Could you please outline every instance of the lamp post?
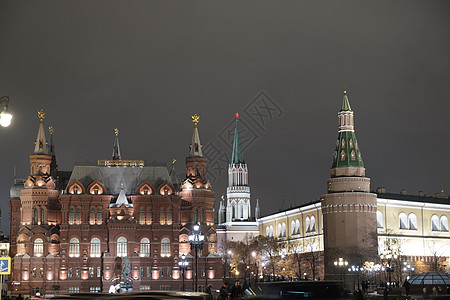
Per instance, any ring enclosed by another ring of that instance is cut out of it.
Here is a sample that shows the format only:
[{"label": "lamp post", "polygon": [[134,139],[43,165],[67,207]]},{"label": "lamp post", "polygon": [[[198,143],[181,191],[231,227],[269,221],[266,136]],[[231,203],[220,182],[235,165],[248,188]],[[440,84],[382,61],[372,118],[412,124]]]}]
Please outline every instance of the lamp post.
[{"label": "lamp post", "polygon": [[195,249],[195,288],[194,288],[196,293],[198,290],[198,250],[202,250],[203,249],[204,239],[204,234],[199,231],[200,226],[198,225],[200,224],[196,224],[193,226],[193,230],[189,236],[188,236],[191,249]]},{"label": "lamp post", "polygon": [[341,289],[343,289],[345,285],[345,277],[343,275],[345,269],[348,265],[348,261],[346,261],[342,258],[339,258],[338,261],[335,261],[334,264],[337,267],[341,269]]},{"label": "lamp post", "polygon": [[256,285],[258,280],[259,270],[256,258],[256,251],[253,251],[252,254],[253,259],[255,266],[255,274],[256,272],[255,279],[255,285]]},{"label": "lamp post", "polygon": [[187,268],[189,263],[186,259],[186,258],[185,254],[182,254],[181,258],[178,262],[179,268],[181,269],[182,275],[182,291],[185,291],[185,286],[184,282],[185,276],[185,271]]},{"label": "lamp post", "polygon": [[406,279],[409,280],[412,273],[413,271],[414,273],[414,267],[410,267],[412,266],[406,262],[404,262],[404,264],[403,271],[408,274]]},{"label": "lamp post", "polygon": [[0,125],[4,127],[8,127],[11,123],[12,118],[12,114],[8,112],[9,97],[7,96],[2,96],[0,99],[0,104],[4,105],[3,106],[3,110],[0,114]]},{"label": "lamp post", "polygon": [[394,267],[391,262],[393,258],[395,261],[398,257],[398,255],[393,253],[393,252],[389,247],[385,253],[385,254],[380,255],[381,260],[385,268],[388,273],[388,285],[391,286],[392,284],[392,275],[391,275],[394,269]]},{"label": "lamp post", "polygon": [[[364,270],[362,267],[352,265],[352,266],[348,268],[348,271],[354,273],[356,273],[357,276],[358,290],[360,285],[359,276],[360,272]],[[354,281],[353,282],[354,284]]]}]

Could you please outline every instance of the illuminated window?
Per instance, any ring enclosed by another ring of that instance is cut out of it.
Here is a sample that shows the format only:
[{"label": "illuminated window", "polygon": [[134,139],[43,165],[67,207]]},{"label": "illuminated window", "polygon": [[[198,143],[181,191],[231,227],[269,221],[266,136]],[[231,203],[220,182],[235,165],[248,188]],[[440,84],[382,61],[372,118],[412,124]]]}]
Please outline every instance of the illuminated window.
[{"label": "illuminated window", "polygon": [[311,231],[310,226],[310,218],[308,217],[306,217],[305,226],[306,224],[306,233],[309,233]]},{"label": "illuminated window", "polygon": [[76,223],[79,224],[81,223],[81,208],[76,208]]},{"label": "illuminated window", "polygon": [[[172,210],[173,209],[169,208],[167,210],[167,218],[166,222],[169,224],[173,223],[172,222]],[[201,214],[200,217],[201,215],[201,221],[199,222],[202,222],[202,211],[204,210],[200,210]]]},{"label": "illuminated window", "polygon": [[439,231],[439,217],[437,215],[433,215],[431,218],[431,227],[432,231]]},{"label": "illuminated window", "polygon": [[43,208],[41,208],[40,211],[40,224],[45,224],[45,212]]},{"label": "illuminated window", "polygon": [[36,207],[34,210],[34,221],[33,219],[34,223],[34,224],[38,224],[38,220],[39,222],[38,217],[38,210]]},{"label": "illuminated window", "polygon": [[126,257],[127,255],[127,239],[124,237],[119,237],[117,240],[117,256],[122,257]]},{"label": "illuminated window", "polygon": [[266,226],[266,236],[269,237],[270,235],[270,230],[269,226]]},{"label": "illuminated window", "polygon": [[345,148],[345,142],[343,138],[341,141],[342,148]]},{"label": "illuminated window", "polygon": [[351,138],[349,141],[349,144],[350,148],[353,148],[353,143]]},{"label": "illuminated window", "polygon": [[145,212],[144,208],[140,208],[140,214],[139,221],[140,219],[140,224],[145,224]]},{"label": "illuminated window", "polygon": [[401,229],[405,229],[409,228],[407,226],[407,215],[404,213],[400,213],[399,216],[399,228]]},{"label": "illuminated window", "polygon": [[74,222],[74,209],[75,208],[71,207],[69,209],[69,224],[73,224]]},{"label": "illuminated window", "polygon": [[377,211],[377,228],[378,228],[382,229],[383,227],[383,216],[381,212],[379,211]]},{"label": "illuminated window", "polygon": [[102,222],[102,208],[97,208],[97,224],[101,224]]},{"label": "illuminated window", "polygon": [[295,224],[295,230],[297,234],[300,234],[300,223],[299,219],[296,219]]},{"label": "illuminated window", "polygon": [[315,232],[316,230],[316,226],[315,217],[313,216],[311,216],[311,220],[310,229],[311,232]]},{"label": "illuminated window", "polygon": [[90,210],[90,224],[95,224],[95,208],[92,207]]},{"label": "illuminated window", "polygon": [[441,216],[440,221],[440,230],[444,232],[448,232],[449,231],[448,228],[448,218],[445,216]]},{"label": "illuminated window", "polygon": [[101,253],[100,246],[100,239],[95,237],[91,239],[90,248],[90,257],[100,257],[100,251]]},{"label": "illuminated window", "polygon": [[140,242],[140,256],[143,257],[150,257],[150,242],[148,238],[142,238]]},{"label": "illuminated window", "polygon": [[341,152],[341,160],[345,160],[345,154],[343,150]]},{"label": "illuminated window", "polygon": [[353,149],[351,152],[351,160],[355,160],[355,153]]},{"label": "illuminated window", "polygon": [[291,222],[291,235],[297,234],[296,233],[295,221],[293,219]]},{"label": "illuminated window", "polygon": [[278,237],[281,237],[282,235],[282,226],[280,222],[278,225]]},{"label": "illuminated window", "polygon": [[167,238],[163,238],[161,241],[161,256],[164,257],[170,257],[171,253],[170,246],[170,240]]},{"label": "illuminated window", "polygon": [[282,224],[282,236],[285,237],[286,237],[286,224],[284,221]]},{"label": "illuminated window", "polygon": [[165,215],[164,211],[165,212],[164,208],[161,208],[160,211],[160,224],[165,224]]},{"label": "illuminated window", "polygon": [[38,257],[42,257],[43,256],[43,252],[44,248],[43,241],[41,238],[38,238],[34,240],[34,256]]},{"label": "illuminated window", "polygon": [[79,244],[79,240],[76,238],[72,238],[69,243],[69,257],[79,257],[79,249],[80,251]]},{"label": "illuminated window", "polygon": [[415,214],[414,213],[410,213],[408,217],[408,229],[411,230],[417,230],[417,218]]}]

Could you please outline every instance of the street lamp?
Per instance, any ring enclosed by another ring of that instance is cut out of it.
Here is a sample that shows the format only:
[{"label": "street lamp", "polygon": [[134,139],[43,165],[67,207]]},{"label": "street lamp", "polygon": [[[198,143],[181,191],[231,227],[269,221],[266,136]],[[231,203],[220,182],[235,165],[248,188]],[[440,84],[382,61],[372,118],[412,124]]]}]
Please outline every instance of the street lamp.
[{"label": "street lamp", "polygon": [[255,278],[255,284],[257,284],[258,278],[259,270],[256,258],[257,253],[255,252],[257,251],[253,251],[252,254],[253,259],[255,266],[256,273]]},{"label": "street lamp", "polygon": [[[352,266],[348,268],[348,271],[354,273],[356,273],[357,277],[358,287],[358,290],[360,285],[359,277],[360,271],[361,273],[364,269],[361,267],[352,265]],[[353,283],[354,285],[354,280]]]},{"label": "street lamp", "polygon": [[3,127],[8,127],[11,123],[12,117],[13,117],[11,113],[9,113],[8,108],[9,101],[9,97],[8,96],[4,96],[0,98],[0,104],[3,104],[3,110],[0,114],[0,125]]},{"label": "street lamp", "polygon": [[345,268],[348,264],[348,261],[344,261],[343,258],[339,258],[339,260],[334,262],[334,265],[339,268],[341,269],[341,288],[342,290],[345,285],[345,277],[343,275]]},{"label": "street lamp", "polygon": [[181,270],[182,274],[182,291],[185,291],[185,286],[184,282],[185,276],[185,271],[188,267],[189,263],[186,259],[186,258],[185,254],[182,254],[181,258],[178,262],[178,264]]},{"label": "street lamp", "polygon": [[202,250],[203,249],[204,239],[204,234],[199,231],[200,226],[198,224],[194,224],[193,228],[193,232],[188,236],[191,249],[195,249],[195,292],[199,291],[198,290],[198,250]]},{"label": "street lamp", "polygon": [[414,267],[410,267],[412,266],[406,262],[404,262],[404,264],[403,271],[408,274],[406,279],[409,280],[412,273],[413,271],[414,273]]},{"label": "street lamp", "polygon": [[385,254],[380,255],[381,260],[385,268],[388,273],[388,284],[389,286],[392,285],[392,278],[391,273],[393,272],[394,268],[391,263],[392,259],[396,260],[398,257],[398,255],[397,254],[393,254],[393,252],[389,247],[385,253]]}]

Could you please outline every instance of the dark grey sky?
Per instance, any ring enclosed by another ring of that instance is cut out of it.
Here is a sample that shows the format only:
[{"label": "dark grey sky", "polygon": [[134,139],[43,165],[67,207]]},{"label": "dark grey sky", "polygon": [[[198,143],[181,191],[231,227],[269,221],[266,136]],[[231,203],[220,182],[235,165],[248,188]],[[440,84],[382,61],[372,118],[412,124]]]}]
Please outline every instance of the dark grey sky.
[{"label": "dark grey sky", "polygon": [[[72,170],[74,162],[107,159],[111,156],[114,128],[119,127],[121,148],[124,158],[154,160],[169,163],[172,157],[178,158],[177,170],[182,171],[192,133],[190,115],[196,112],[201,116],[200,135],[204,145],[214,141],[230,156],[220,136],[232,120],[236,111],[243,111],[260,91],[265,91],[283,112],[260,128],[243,112],[241,117],[257,137],[244,153],[249,167],[252,199],[259,198],[263,215],[278,210],[285,197],[284,208],[316,199],[325,192],[337,131],[337,113],[341,105],[343,89],[347,89],[356,120],[356,131],[367,173],[372,180],[372,187],[385,186],[388,191],[399,192],[402,187],[414,194],[421,190],[428,194],[438,192],[443,184],[447,194],[450,187],[450,130],[450,2],[444,1],[130,1],[0,1],[0,95],[10,95],[10,109],[14,114],[12,127],[0,129],[0,139],[2,228],[7,232],[9,188],[13,181],[13,164],[17,164],[17,177],[26,177],[29,169],[28,156],[32,151],[38,127],[37,111],[43,107],[47,114],[45,125],[54,125],[58,164],[61,170]],[[225,176],[212,183],[217,199],[225,192]]]}]

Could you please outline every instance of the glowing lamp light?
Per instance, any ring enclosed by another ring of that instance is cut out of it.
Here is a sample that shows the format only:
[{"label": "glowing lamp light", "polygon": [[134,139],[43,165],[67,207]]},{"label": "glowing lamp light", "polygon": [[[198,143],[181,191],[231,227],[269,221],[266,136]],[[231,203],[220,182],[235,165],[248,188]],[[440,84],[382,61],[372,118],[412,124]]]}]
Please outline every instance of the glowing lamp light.
[{"label": "glowing lamp light", "polygon": [[199,224],[195,224],[193,227],[194,231],[198,231],[200,227]]},{"label": "glowing lamp light", "polygon": [[8,96],[4,96],[0,98],[0,103],[3,103],[4,107],[3,111],[0,114],[0,125],[3,127],[7,127],[11,124],[12,118],[13,117],[11,113],[9,113],[8,108],[9,98]]}]

